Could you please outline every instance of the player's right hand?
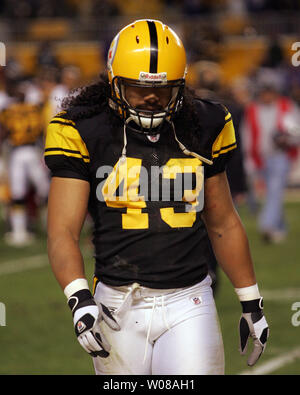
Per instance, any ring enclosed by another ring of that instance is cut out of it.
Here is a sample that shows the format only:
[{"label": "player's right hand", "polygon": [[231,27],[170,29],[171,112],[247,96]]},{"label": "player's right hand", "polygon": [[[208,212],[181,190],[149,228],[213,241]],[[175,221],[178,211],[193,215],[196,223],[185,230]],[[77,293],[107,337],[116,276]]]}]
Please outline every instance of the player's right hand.
[{"label": "player's right hand", "polygon": [[112,330],[120,330],[120,327],[112,315],[107,307],[102,304],[98,305],[95,302],[90,291],[86,289],[82,289],[70,296],[68,300],[68,304],[72,311],[75,330],[76,335],[80,344],[91,356],[95,357],[97,356],[105,358],[109,356],[109,352],[111,348],[110,344],[108,343],[100,329],[100,322],[103,320]]}]

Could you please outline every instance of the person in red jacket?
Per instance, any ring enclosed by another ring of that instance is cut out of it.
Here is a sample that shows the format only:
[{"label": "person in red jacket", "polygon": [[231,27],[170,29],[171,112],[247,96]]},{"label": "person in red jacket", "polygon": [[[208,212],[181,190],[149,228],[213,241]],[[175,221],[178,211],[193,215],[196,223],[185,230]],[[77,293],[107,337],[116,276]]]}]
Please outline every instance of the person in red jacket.
[{"label": "person in red jacket", "polygon": [[254,180],[259,178],[264,181],[265,189],[265,199],[259,217],[258,224],[259,230],[266,241],[275,242],[279,242],[285,239],[287,232],[287,227],[284,212],[284,193],[287,183],[292,160],[297,155],[297,151],[290,137],[290,129],[289,124],[294,123],[299,119],[298,107],[287,97],[281,96],[275,84],[268,83],[260,86],[258,97],[247,106],[241,133],[244,145],[246,168],[250,179]]}]

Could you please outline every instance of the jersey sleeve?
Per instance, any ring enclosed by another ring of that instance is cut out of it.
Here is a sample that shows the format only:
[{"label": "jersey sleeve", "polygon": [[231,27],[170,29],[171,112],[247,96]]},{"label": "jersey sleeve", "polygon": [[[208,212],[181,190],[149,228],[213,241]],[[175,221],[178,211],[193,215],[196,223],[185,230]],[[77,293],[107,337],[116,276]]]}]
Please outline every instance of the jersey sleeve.
[{"label": "jersey sleeve", "polygon": [[215,140],[212,147],[212,151],[213,165],[207,167],[206,172],[206,179],[226,170],[226,166],[232,155],[234,151],[237,147],[235,132],[231,115],[228,111],[225,116],[225,122],[223,127],[221,131]]},{"label": "jersey sleeve", "polygon": [[75,178],[89,181],[89,167],[90,159],[88,150],[73,121],[68,120],[61,118],[54,118],[50,123],[47,129],[44,154],[45,162],[51,172],[51,175],[57,177]]}]

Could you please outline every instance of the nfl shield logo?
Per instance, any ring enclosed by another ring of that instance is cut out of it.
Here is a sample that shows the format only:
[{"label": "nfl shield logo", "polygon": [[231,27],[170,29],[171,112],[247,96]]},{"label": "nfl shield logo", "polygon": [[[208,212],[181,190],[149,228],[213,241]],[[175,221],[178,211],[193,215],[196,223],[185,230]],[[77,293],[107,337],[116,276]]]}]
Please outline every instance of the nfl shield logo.
[{"label": "nfl shield logo", "polygon": [[147,137],[150,141],[154,143],[158,141],[160,137],[160,134],[156,134],[158,135],[147,135]]},{"label": "nfl shield logo", "polygon": [[79,333],[83,332],[86,327],[86,325],[81,321],[80,320],[77,324],[77,329]]},{"label": "nfl shield logo", "polygon": [[192,299],[194,303],[195,304],[197,305],[201,303],[201,299],[199,297],[195,297]]}]

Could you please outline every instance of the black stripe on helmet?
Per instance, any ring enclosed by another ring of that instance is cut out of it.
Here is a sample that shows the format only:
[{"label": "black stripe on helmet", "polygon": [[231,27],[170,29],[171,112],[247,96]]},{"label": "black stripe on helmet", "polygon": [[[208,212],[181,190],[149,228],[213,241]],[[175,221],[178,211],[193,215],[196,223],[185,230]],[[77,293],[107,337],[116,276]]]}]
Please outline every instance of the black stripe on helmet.
[{"label": "black stripe on helmet", "polygon": [[149,29],[150,37],[150,68],[149,72],[152,73],[157,73],[158,57],[158,40],[156,26],[154,21],[147,21]]}]

